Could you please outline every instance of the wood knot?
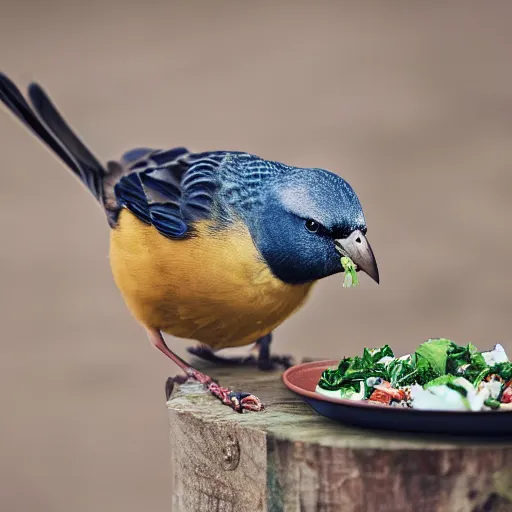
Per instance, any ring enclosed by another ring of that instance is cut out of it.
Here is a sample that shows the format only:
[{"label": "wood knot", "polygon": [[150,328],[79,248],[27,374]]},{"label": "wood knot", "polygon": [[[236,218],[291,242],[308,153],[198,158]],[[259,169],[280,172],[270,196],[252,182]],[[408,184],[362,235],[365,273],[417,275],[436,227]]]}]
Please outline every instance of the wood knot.
[{"label": "wood knot", "polygon": [[234,470],[238,467],[240,458],[240,447],[237,439],[229,435],[228,434],[225,438],[224,444],[222,450],[222,459],[221,463],[222,467],[225,471],[230,471]]}]

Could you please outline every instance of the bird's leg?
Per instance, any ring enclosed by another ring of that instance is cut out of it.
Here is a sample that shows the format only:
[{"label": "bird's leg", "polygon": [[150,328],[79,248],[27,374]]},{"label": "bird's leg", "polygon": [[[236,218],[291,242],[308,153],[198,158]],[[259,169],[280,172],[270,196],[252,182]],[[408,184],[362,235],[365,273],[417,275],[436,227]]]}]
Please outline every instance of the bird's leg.
[{"label": "bird's leg", "polygon": [[166,395],[170,396],[174,382],[183,382],[190,378],[204,385],[211,394],[217,398],[224,404],[241,413],[245,410],[252,411],[262,411],[264,407],[261,401],[255,396],[249,393],[232,391],[231,389],[222,387],[210,377],[192,367],[168,348],[160,331],[151,329],[147,329],[148,336],[153,346],[159,350],[174,362],[179,367],[185,372],[185,376],[182,376],[169,379],[166,384]]},{"label": "bird's leg", "polygon": [[272,339],[271,333],[258,339],[251,351],[247,356],[237,356],[227,357],[219,356],[209,347],[205,345],[201,345],[187,348],[188,352],[200,358],[214,363],[234,365],[247,365],[256,366],[262,370],[270,370],[274,369],[278,366],[282,366],[286,369],[293,365],[293,357],[286,355],[270,355],[270,346]]},{"label": "bird's leg", "polygon": [[294,365],[293,357],[289,355],[271,355],[270,348],[272,340],[272,333],[269,334],[257,340],[256,345],[258,348],[258,361],[257,359],[258,368],[262,370],[270,370],[275,369],[276,366],[281,366],[286,369]]}]

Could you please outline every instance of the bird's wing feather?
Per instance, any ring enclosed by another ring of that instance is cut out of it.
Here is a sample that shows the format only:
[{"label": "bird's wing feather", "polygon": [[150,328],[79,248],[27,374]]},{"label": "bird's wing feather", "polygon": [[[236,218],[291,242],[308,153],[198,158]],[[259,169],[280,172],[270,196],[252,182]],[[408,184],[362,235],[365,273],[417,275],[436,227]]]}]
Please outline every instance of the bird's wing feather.
[{"label": "bird's wing feather", "polygon": [[157,151],[146,149],[133,150],[124,154],[123,159],[127,165],[129,174],[122,177],[114,188],[114,193],[119,205],[128,209],[144,222],[152,225],[162,234],[171,238],[183,238],[193,233],[193,222],[211,217],[215,191],[218,186],[218,168],[228,153],[223,151],[200,153],[191,153],[184,148],[175,148],[167,151]]}]

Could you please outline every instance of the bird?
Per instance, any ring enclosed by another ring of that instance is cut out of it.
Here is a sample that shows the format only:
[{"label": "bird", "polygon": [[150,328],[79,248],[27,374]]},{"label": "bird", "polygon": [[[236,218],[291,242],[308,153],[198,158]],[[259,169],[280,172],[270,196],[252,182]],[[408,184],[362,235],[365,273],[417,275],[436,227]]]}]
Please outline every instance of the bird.
[{"label": "bird", "polygon": [[44,89],[37,83],[29,83],[26,98],[10,78],[0,72],[0,99],[11,113],[48,147],[87,188],[103,210],[110,230],[110,264],[114,280],[131,314],[146,331],[152,345],[175,363],[184,373],[173,380],[193,379],[204,385],[212,395],[237,412],[265,410],[265,405],[256,395],[224,387],[174,353],[164,339],[163,333],[193,341],[197,344],[188,351],[204,359],[225,362],[229,359],[216,354],[220,349],[252,345],[256,355],[231,359],[235,362],[255,364],[262,370],[291,364],[286,356],[270,355],[272,332],[305,304],[315,283],[327,277],[344,271],[340,258],[347,255],[355,264],[358,272],[363,271],[379,285],[379,272],[375,256],[367,238],[367,225],[360,201],[353,188],[339,175],[321,168],[301,168],[265,159],[243,151],[213,151],[193,152],[181,146],[170,149],[137,148],[127,151],[118,159],[100,162],[65,120]]}]

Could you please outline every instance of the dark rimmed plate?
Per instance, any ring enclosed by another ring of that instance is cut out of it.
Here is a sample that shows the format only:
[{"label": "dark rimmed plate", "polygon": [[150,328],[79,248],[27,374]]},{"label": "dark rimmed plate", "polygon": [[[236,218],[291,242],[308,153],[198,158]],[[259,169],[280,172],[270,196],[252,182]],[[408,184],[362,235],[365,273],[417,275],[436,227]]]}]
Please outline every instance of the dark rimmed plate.
[{"label": "dark rimmed plate", "polygon": [[427,411],[376,405],[360,401],[353,401],[328,397],[315,392],[316,387],[323,371],[329,367],[336,367],[340,361],[330,360],[310,362],[294,366],[285,371],[283,375],[284,384],[292,391],[301,396],[318,414],[339,422],[366,428],[398,431],[432,433],[468,436],[512,436],[512,411],[487,411],[483,412],[445,411]]}]

